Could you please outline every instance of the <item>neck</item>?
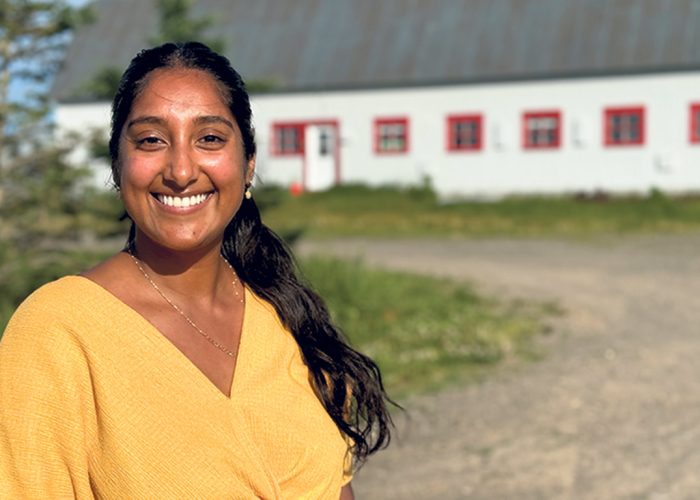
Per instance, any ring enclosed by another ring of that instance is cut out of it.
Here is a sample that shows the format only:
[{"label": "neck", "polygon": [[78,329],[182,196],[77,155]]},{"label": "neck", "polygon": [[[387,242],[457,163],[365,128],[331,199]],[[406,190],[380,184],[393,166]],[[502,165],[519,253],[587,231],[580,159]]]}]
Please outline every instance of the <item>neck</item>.
[{"label": "neck", "polygon": [[129,250],[142,264],[146,269],[151,278],[171,292],[193,299],[205,301],[214,301],[221,290],[229,293],[233,274],[220,255],[220,248],[221,242],[216,242],[208,247],[185,251],[174,250],[153,244],[147,238],[137,234],[136,238]]}]

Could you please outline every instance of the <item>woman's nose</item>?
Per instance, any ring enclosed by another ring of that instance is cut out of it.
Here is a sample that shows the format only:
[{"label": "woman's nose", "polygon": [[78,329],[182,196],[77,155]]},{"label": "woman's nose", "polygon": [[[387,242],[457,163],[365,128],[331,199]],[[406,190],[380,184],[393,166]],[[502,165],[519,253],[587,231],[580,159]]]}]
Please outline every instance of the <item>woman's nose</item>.
[{"label": "woman's nose", "polygon": [[199,174],[199,168],[196,159],[190,150],[186,146],[178,145],[174,145],[171,149],[171,153],[169,156],[167,168],[165,169],[164,176],[165,180],[176,184],[178,187],[183,188],[195,182]]}]

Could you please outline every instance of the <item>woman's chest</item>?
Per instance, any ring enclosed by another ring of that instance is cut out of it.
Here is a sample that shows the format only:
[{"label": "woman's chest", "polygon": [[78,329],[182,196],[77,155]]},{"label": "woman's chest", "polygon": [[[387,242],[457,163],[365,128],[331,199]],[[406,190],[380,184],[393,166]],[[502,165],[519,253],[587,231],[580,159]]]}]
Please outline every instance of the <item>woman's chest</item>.
[{"label": "woman's chest", "polygon": [[[112,359],[94,374],[98,448],[91,457],[91,472],[97,491],[114,492],[142,497],[147,491],[161,498],[193,497],[258,496],[265,498],[287,496],[286,491],[300,492],[323,488],[334,489],[342,477],[346,443],[316,397],[308,381],[308,373],[291,338],[281,342],[259,342],[243,338],[230,398],[225,397],[200,370],[175,353],[136,345],[129,346],[129,360]],[[252,336],[260,333],[252,329],[245,334]]]}]

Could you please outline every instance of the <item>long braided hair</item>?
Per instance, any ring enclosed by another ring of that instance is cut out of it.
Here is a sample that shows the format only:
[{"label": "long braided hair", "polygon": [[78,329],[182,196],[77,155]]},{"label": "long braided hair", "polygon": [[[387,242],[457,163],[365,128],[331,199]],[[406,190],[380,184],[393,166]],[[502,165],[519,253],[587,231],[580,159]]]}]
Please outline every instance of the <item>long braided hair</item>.
[{"label": "long braided hair", "polygon": [[[332,322],[323,300],[300,279],[291,252],[280,238],[262,223],[259,210],[253,200],[244,198],[240,208],[225,230],[222,253],[241,279],[258,295],[272,304],[285,327],[291,332],[299,346],[317,396],[341,432],[351,440],[355,465],[361,465],[370,454],[388,445],[392,423],[387,407],[388,398],[384,389],[379,368],[370,358],[350,347],[339,330]],[[120,168],[118,159],[119,136],[136,98],[143,89],[148,75],[158,68],[189,68],[205,71],[216,79],[241,132],[246,159],[253,159],[256,149],[249,98],[241,77],[231,66],[227,59],[199,42],[166,44],[142,51],[133,59],[123,76],[113,102],[109,147],[112,160],[112,174],[115,185],[119,189]],[[135,228],[132,223],[129,239],[134,238]]]}]

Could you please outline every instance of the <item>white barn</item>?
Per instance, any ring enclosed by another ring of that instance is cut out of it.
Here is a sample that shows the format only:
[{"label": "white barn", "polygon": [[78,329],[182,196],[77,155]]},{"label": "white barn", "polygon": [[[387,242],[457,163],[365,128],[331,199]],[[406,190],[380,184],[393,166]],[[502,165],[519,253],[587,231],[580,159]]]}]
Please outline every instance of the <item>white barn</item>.
[{"label": "white barn", "polygon": [[[586,192],[646,193],[653,188],[676,193],[700,191],[700,0],[371,0],[219,1],[198,1],[193,16],[212,14],[218,22],[210,32],[225,39],[231,48],[227,54],[245,79],[272,82],[275,90],[252,94],[258,142],[258,176],[264,182],[320,190],[339,183],[416,184],[427,178],[443,197],[498,197],[510,194],[548,194]],[[150,2],[104,0],[97,4],[98,22],[77,34],[54,86],[59,128],[73,131],[108,124],[109,103],[89,101],[79,90],[107,61],[123,68],[157,27],[156,13]]]}]

